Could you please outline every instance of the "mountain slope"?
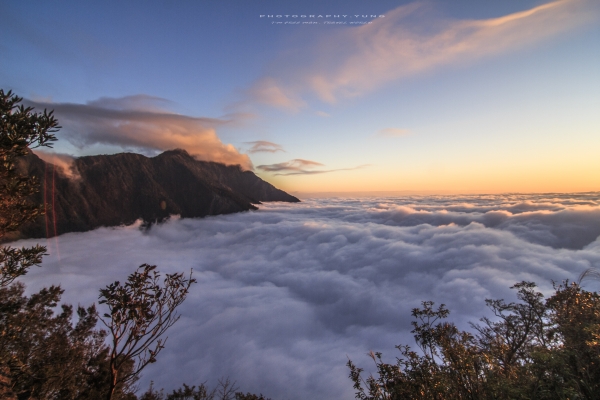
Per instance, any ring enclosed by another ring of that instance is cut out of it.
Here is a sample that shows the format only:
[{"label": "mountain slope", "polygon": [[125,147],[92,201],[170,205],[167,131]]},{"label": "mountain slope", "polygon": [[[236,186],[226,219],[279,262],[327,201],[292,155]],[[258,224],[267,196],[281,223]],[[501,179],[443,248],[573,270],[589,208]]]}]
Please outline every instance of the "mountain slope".
[{"label": "mountain slope", "polygon": [[242,171],[240,167],[196,160],[184,150],[171,150],[152,158],[132,153],[125,153],[82,157],[75,160],[72,168],[76,178],[67,178],[59,168],[42,160],[32,153],[23,160],[22,170],[39,178],[42,189],[35,200],[46,204],[46,216],[22,228],[19,236],[38,238],[59,235],[63,233],[87,231],[102,226],[115,226],[132,223],[141,218],[147,223],[163,220],[174,213],[184,217],[200,217],[257,209],[254,205],[264,201],[298,202],[298,199],[272,186],[249,171]]}]

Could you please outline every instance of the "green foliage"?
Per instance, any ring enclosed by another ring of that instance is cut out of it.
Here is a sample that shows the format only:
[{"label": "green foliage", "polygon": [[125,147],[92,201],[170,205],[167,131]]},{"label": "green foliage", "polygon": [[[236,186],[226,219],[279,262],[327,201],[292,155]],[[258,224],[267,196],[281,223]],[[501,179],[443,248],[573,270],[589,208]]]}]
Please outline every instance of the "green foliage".
[{"label": "green foliage", "polygon": [[165,399],[164,390],[162,389],[158,392],[154,387],[154,383],[155,382],[151,381],[150,386],[146,392],[142,394],[139,398],[139,400],[163,400]]},{"label": "green foliage", "polygon": [[235,400],[272,400],[269,398],[265,398],[262,394],[258,395],[250,393],[243,394],[242,392],[237,392],[235,396]]},{"label": "green foliage", "polygon": [[[99,319],[94,306],[77,309],[78,323],[72,325],[73,307],[62,304],[60,313],[54,314],[64,290],[57,286],[52,286],[28,297],[23,295],[25,287],[19,283],[11,284],[18,277],[24,275],[31,266],[40,264],[46,248],[38,245],[30,248],[0,247],[0,397],[4,399],[90,399],[135,400],[134,384],[143,368],[149,363],[156,361],[156,356],[165,345],[161,337],[178,318],[175,310],[185,298],[194,280],[179,274],[167,274],[162,287],[158,281],[160,276],[153,266],[143,264],[122,286],[118,281],[101,290],[100,303],[108,304],[109,312],[102,321],[109,329],[112,346],[105,344],[107,332],[94,329]],[[43,205],[33,203],[30,198],[40,189],[36,178],[19,173],[19,159],[29,154],[30,149],[42,146],[51,147],[51,142],[57,140],[53,133],[60,128],[52,112],[34,113],[32,108],[18,105],[23,99],[0,89],[0,242],[24,223],[33,220],[43,213]],[[194,395],[200,393],[192,388],[184,387]]]},{"label": "green foliage", "polygon": [[[130,385],[147,365],[156,361],[156,357],[163,348],[166,340],[160,337],[180,318],[175,309],[185,300],[191,285],[195,280],[180,273],[176,274],[166,274],[162,286],[160,282],[160,275],[154,266],[143,264],[133,274],[129,275],[128,280],[123,284],[117,281],[100,290],[100,303],[108,306],[109,312],[104,314],[103,324],[108,328],[111,344],[110,363],[111,389],[108,398],[110,400],[112,393],[118,385]],[[135,360],[135,366],[131,371],[126,371],[122,368],[131,360]]]},{"label": "green foliage", "polygon": [[18,277],[26,274],[28,269],[32,266],[41,264],[43,255],[45,255],[46,248],[40,245],[36,245],[28,248],[26,247],[19,248],[9,247],[0,247],[0,287],[6,287]]},{"label": "green foliage", "polygon": [[[135,359],[127,353],[117,352],[105,343],[108,334],[102,330],[96,330],[98,316],[94,305],[87,308],[77,307],[78,322],[73,324],[73,307],[64,304],[60,306],[60,312],[56,312],[63,290],[58,285],[43,289],[29,297],[23,295],[24,287],[20,282],[0,289],[0,397],[8,399],[54,399],[59,400],[82,399],[97,400],[109,398],[116,400],[135,400],[134,385],[144,364],[136,364]],[[173,310],[181,301],[182,293],[173,289],[182,281],[189,287],[190,279],[181,278],[181,274],[170,274],[164,289],[158,285],[159,293],[152,293],[151,299],[144,299],[142,295],[134,293],[128,298],[126,307],[138,307],[143,313],[146,322],[157,309],[155,321],[160,327],[153,325],[155,333],[164,332],[175,320]],[[141,342],[154,357],[158,351],[148,349],[157,337],[140,335],[133,336],[124,332],[126,338],[133,338],[139,351]],[[107,298],[112,299],[117,296],[109,289],[121,287],[117,282],[104,289]],[[163,307],[170,307],[171,315],[161,314],[160,307],[152,307],[159,301]],[[135,320],[140,328],[139,320],[131,316],[120,321],[125,324]],[[114,380],[113,369],[115,365],[120,376],[127,378]],[[156,347],[164,345],[158,341]],[[159,277],[158,272],[151,277]]]},{"label": "green foliage", "polygon": [[[32,108],[17,104],[23,99],[0,88],[0,243],[5,238],[6,234],[16,230],[23,224],[36,218],[43,213],[43,205],[33,203],[29,198],[39,190],[39,183],[35,178],[19,173],[17,164],[19,159],[29,153],[30,149],[42,146],[51,147],[51,142],[57,140],[54,134],[60,127],[51,112],[34,113]],[[31,248],[24,248],[18,249],[7,247],[0,248],[0,288],[9,285],[16,277],[24,275],[31,266],[39,264],[46,250],[43,246],[38,245]]]},{"label": "green foliage", "polygon": [[166,400],[210,400],[214,399],[215,390],[209,392],[203,383],[200,385],[196,391],[196,386],[189,386],[184,383],[182,388],[175,390],[167,396]]},{"label": "green foliage", "polygon": [[155,390],[152,381],[149,388],[138,400],[272,400],[259,395],[248,393],[236,392],[237,388],[234,382],[229,379],[221,379],[213,390],[209,390],[204,383],[200,384],[196,390],[195,386],[189,386],[184,383],[182,387],[165,396],[164,390],[159,391]]},{"label": "green foliage", "polygon": [[535,284],[526,281],[515,285],[519,302],[507,303],[502,300],[486,300],[495,317],[481,319],[482,324],[473,326],[475,333],[458,330],[453,324],[440,321],[448,316],[448,311],[443,304],[435,311],[432,302],[423,302],[423,309],[413,309],[412,315],[417,319],[413,324],[416,343],[421,350],[418,354],[407,346],[396,346],[401,353],[395,364],[384,363],[380,353],[371,353],[377,369],[377,375],[362,379],[361,370],[349,360],[350,378],[354,383],[357,400],[394,399],[598,399],[600,391],[600,296],[596,293],[583,290],[579,284],[565,283],[555,288],[555,294],[545,301],[543,295],[535,290]]},{"label": "green foliage", "polygon": [[[31,399],[101,399],[108,390],[108,347],[104,344],[105,332],[96,330],[97,316],[94,305],[88,308],[78,307],[77,312],[78,322],[73,325],[73,307],[63,304],[58,313],[54,311],[59,303],[63,290],[56,286],[45,288],[29,297],[23,295],[24,286],[18,282],[8,287],[0,288],[0,358],[3,367],[2,374],[5,379],[4,398]],[[124,398],[121,391],[119,397]]]}]

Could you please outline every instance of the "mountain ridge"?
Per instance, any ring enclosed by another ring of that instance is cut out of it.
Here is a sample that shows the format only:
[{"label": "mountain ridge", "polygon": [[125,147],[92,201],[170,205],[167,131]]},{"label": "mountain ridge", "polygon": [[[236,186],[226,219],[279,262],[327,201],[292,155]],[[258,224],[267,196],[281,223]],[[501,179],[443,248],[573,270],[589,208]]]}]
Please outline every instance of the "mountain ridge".
[{"label": "mountain ridge", "polygon": [[264,181],[250,171],[243,171],[239,165],[229,166],[214,162],[197,160],[184,150],[176,149],[163,152],[153,158],[134,153],[121,153],[110,155],[85,156],[74,159],[70,168],[74,176],[69,176],[59,167],[43,160],[32,152],[23,158],[20,167],[24,174],[36,176],[40,182],[40,191],[33,200],[45,205],[46,215],[31,223],[24,225],[10,240],[25,238],[47,238],[70,232],[83,232],[103,226],[129,225],[140,219],[147,225],[168,219],[170,215],[180,215],[183,219],[233,213],[258,209],[255,204],[272,201],[299,202],[300,200]]}]

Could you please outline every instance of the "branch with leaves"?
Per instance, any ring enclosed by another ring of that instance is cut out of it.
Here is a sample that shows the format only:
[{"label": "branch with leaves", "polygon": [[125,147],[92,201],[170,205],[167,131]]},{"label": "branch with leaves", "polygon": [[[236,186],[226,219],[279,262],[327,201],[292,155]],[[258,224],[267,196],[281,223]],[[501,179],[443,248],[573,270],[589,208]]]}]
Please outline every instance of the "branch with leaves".
[{"label": "branch with leaves", "polygon": [[[163,348],[167,339],[161,336],[180,318],[175,309],[185,300],[191,285],[196,280],[182,273],[166,274],[162,286],[160,282],[160,275],[155,266],[144,264],[139,267],[137,271],[130,275],[124,285],[117,281],[100,290],[100,304],[106,304],[109,310],[101,320],[108,329],[112,348],[110,358],[111,388],[107,398],[111,399],[115,389],[118,385],[126,385],[135,380],[143,368],[156,361],[156,357]],[[123,367],[135,361],[134,368],[126,372]]]},{"label": "branch with leaves", "polygon": [[563,399],[568,398],[597,399],[600,392],[600,294],[584,290],[581,286],[583,278],[598,278],[600,274],[593,269],[584,273],[577,283],[566,282],[555,287],[555,293],[545,301],[533,282],[521,282],[514,285],[519,301],[507,303],[503,300],[485,300],[495,318],[481,318],[482,324],[472,324],[475,333],[459,330],[454,324],[442,321],[449,313],[443,304],[436,310],[430,301],[422,302],[423,308],[412,309],[414,319],[412,332],[421,353],[411,351],[409,346],[396,346],[401,353],[394,364],[385,363],[380,353],[369,353],[376,365],[377,375],[362,378],[363,369],[359,368],[349,360],[350,378],[354,382],[355,398],[362,400],[432,399]]},{"label": "branch with leaves", "polygon": [[[0,89],[0,242],[8,232],[16,231],[23,224],[34,219],[43,214],[43,205],[32,202],[30,197],[39,191],[39,181],[34,177],[22,175],[18,170],[17,165],[18,160],[29,153],[31,149],[43,146],[52,148],[52,142],[56,140],[54,133],[60,128],[52,113],[45,110],[41,113],[34,113],[32,108],[18,104],[23,100],[11,92]],[[0,287],[6,287],[16,278],[25,274],[30,266],[39,264],[46,250],[44,246],[35,246],[31,248],[16,249],[8,247],[0,247]]]}]

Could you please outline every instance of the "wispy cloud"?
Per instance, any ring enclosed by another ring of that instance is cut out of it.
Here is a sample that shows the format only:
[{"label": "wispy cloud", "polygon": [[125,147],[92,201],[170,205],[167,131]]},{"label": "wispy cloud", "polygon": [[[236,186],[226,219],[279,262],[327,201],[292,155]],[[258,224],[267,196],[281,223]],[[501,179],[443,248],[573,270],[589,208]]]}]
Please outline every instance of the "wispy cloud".
[{"label": "wispy cloud", "polygon": [[307,175],[320,174],[341,171],[347,171],[359,169],[369,166],[369,164],[361,165],[356,167],[325,170],[321,169],[313,169],[313,168],[325,166],[324,164],[313,161],[301,159],[296,159],[286,162],[268,165],[260,165],[256,168],[267,172],[276,172],[276,175],[288,176],[293,175]]},{"label": "wispy cloud", "polygon": [[268,172],[285,172],[286,176],[288,172],[305,173],[311,173],[308,169],[321,166],[324,166],[324,164],[317,162],[308,160],[300,159],[294,159],[286,162],[268,165],[260,165],[256,168]]},{"label": "wispy cloud", "polygon": [[280,151],[285,152],[285,151],[281,145],[272,142],[266,141],[253,141],[251,142],[244,142],[247,144],[251,144],[252,146],[248,151],[248,153],[268,152],[273,153]]},{"label": "wispy cloud", "polygon": [[255,101],[274,107],[283,109],[294,112],[304,107],[307,104],[291,89],[286,87],[286,84],[272,77],[266,77],[254,83],[247,91],[247,96]]},{"label": "wispy cloud", "polygon": [[486,57],[495,56],[531,46],[588,23],[598,21],[600,14],[598,3],[591,0],[557,0],[530,9],[496,18],[477,20],[440,19],[430,3],[418,2],[401,6],[385,14],[386,18],[378,18],[370,24],[341,31],[304,49],[297,49],[306,57],[294,59],[294,64],[284,57],[273,64],[269,75],[256,82],[249,92],[251,100],[289,110],[297,110],[305,106],[307,98],[314,96],[327,103],[335,103],[340,99],[359,96],[376,89],[387,83],[445,66],[471,63]]},{"label": "wispy cloud", "polygon": [[200,160],[214,161],[229,164],[238,164],[247,169],[253,169],[249,156],[240,153],[230,144],[223,144],[216,134],[216,127],[237,122],[232,119],[221,119],[186,116],[169,111],[170,101],[160,98],[142,95],[119,98],[103,98],[83,104],[66,103],[26,102],[37,109],[53,109],[63,128],[60,134],[77,147],[82,148],[95,144],[104,144],[120,146],[124,149],[132,149],[142,152],[153,152],[179,148],[183,148]]},{"label": "wispy cloud", "polygon": [[385,138],[394,137],[402,137],[408,135],[412,133],[407,129],[393,128],[386,128],[378,131],[376,134],[377,137],[387,137]]},{"label": "wispy cloud", "polygon": [[67,177],[71,179],[80,179],[79,171],[74,167],[74,162],[75,158],[71,155],[45,150],[37,149],[33,151],[38,157],[46,162],[54,165]]}]

